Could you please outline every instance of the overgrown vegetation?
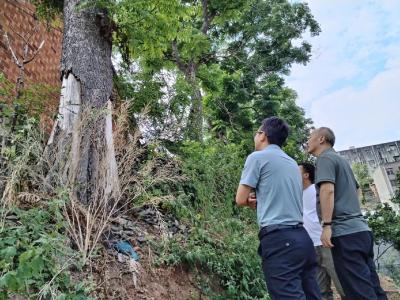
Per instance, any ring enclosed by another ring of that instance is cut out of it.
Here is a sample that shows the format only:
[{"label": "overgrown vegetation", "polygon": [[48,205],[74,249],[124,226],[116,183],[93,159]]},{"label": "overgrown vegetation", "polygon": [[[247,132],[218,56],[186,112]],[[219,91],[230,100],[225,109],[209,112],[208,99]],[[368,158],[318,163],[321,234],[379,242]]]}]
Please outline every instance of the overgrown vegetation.
[{"label": "overgrown vegetation", "polygon": [[[216,299],[249,299],[266,297],[265,287],[257,255],[257,227],[254,221],[255,215],[249,210],[239,210],[234,203],[234,194],[248,145],[226,144],[217,140],[211,140],[206,143],[184,142],[176,153],[180,163],[166,149],[155,146],[144,148],[126,148],[118,153],[128,168],[134,166],[135,174],[125,186],[132,206],[151,204],[165,212],[173,213],[177,218],[191,229],[187,237],[176,235],[172,239],[164,240],[163,249],[158,260],[171,265],[183,264],[209,275],[200,282],[207,294]],[[84,299],[89,293],[88,284],[75,285],[68,272],[71,268],[82,267],[82,251],[68,233],[71,228],[64,208],[68,201],[67,192],[53,199],[48,199],[46,195],[34,193],[37,183],[41,180],[38,165],[43,148],[44,139],[40,133],[37,119],[30,118],[25,114],[19,117],[19,122],[13,135],[8,135],[7,146],[2,149],[2,158],[8,172],[4,174],[4,182],[15,197],[6,196],[14,202],[3,202],[3,226],[0,234],[3,246],[1,287],[4,299],[15,293],[32,297],[40,296],[61,299]],[[215,287],[223,287],[224,292],[216,292]],[[4,127],[9,128],[10,122],[4,122]],[[6,120],[8,113],[1,116]],[[133,144],[139,142],[133,137]],[[117,138],[116,143],[122,142]]]},{"label": "overgrown vegetation", "polygon": [[[396,175],[396,192],[394,196],[391,200],[391,206],[389,203],[379,204],[373,211],[367,212],[366,216],[370,227],[372,229],[377,247],[376,260],[379,269],[381,264],[386,270],[392,279],[394,279],[397,285],[400,285],[400,275],[399,271],[400,263],[399,259],[400,243],[400,216],[398,211],[396,208],[400,201],[400,170]],[[385,254],[393,251],[393,249],[398,250],[394,251],[395,257],[391,259],[385,259],[384,265],[380,263]]]},{"label": "overgrown vegetation", "polygon": [[[91,292],[89,283],[76,284],[70,270],[84,270],[84,264],[90,264],[113,218],[136,207],[150,206],[157,211],[156,222],[162,236],[152,250],[158,254],[156,262],[173,266],[183,265],[198,273],[200,286],[211,299],[268,299],[257,253],[258,239],[255,213],[249,209],[235,207],[234,196],[245,158],[253,149],[253,135],[263,118],[274,115],[284,118],[292,129],[284,151],[299,161],[305,161],[304,146],[312,121],[305,117],[304,110],[296,105],[296,92],[286,86],[284,78],[294,63],[307,64],[311,55],[311,44],[303,38],[303,34],[316,35],[321,31],[307,4],[298,1],[276,0],[160,0],[130,1],[89,0],[80,2],[72,11],[100,8],[96,16],[100,31],[112,44],[119,63],[114,80],[117,95],[113,136],[117,162],[120,192],[117,199],[105,199],[99,192],[96,203],[85,203],[78,198],[70,199],[71,186],[64,186],[53,179],[69,174],[53,174],[43,156],[48,137],[41,129],[50,127],[55,109],[48,103],[56,96],[54,89],[41,85],[26,85],[17,100],[13,93],[15,86],[0,75],[0,191],[1,199],[0,258],[0,296],[5,299],[17,294],[38,299],[85,299]],[[391,208],[385,205],[367,217],[377,240],[399,249],[399,218]],[[31,0],[38,7],[37,14],[48,22],[61,19],[64,0]],[[163,216],[171,214],[189,230],[172,236],[165,233]],[[60,145],[50,157],[62,164],[70,158],[71,145]],[[86,125],[85,117],[102,114],[88,106],[89,110],[82,109],[74,130]],[[356,173],[362,187],[368,188],[370,181],[361,167]],[[88,188],[92,193],[100,183],[96,182]],[[97,152],[90,148],[96,159],[103,149]],[[88,103],[94,103],[93,99],[82,99]],[[400,202],[399,191],[394,200]],[[102,169],[104,175],[110,170]]]},{"label": "overgrown vegetation", "polygon": [[[374,211],[367,213],[368,224],[373,232],[377,248],[376,253],[377,256],[376,260],[378,268],[383,267],[391,278],[395,280],[396,284],[400,286],[400,273],[398,272],[400,264],[399,260],[400,242],[400,215],[391,207],[386,203],[382,205],[378,205]],[[388,258],[386,254],[392,252],[394,256],[392,259]],[[397,251],[393,251],[394,248]],[[385,258],[383,262],[381,261]]]},{"label": "overgrown vegetation", "polygon": [[[267,299],[263,276],[259,266],[260,262],[257,253],[258,239],[254,213],[248,209],[240,210],[236,207],[234,200],[235,191],[240,175],[241,167],[244,161],[244,152],[243,147],[233,144],[227,145],[217,141],[211,141],[205,144],[193,142],[185,144],[182,149],[183,165],[182,171],[188,178],[187,184],[181,186],[181,192],[174,202],[163,204],[170,209],[191,228],[190,235],[185,239],[175,238],[168,243],[166,250],[161,257],[166,263],[175,265],[183,263],[195,269],[201,270],[210,276],[205,282],[208,287],[208,294],[214,299]],[[216,294],[211,288],[216,286],[223,287],[224,291],[222,294]]]},{"label": "overgrown vegetation", "polygon": [[[24,101],[18,104],[11,94],[12,88],[3,81],[1,95],[11,97],[0,113],[3,143],[1,147],[3,211],[4,228],[1,232],[4,241],[10,241],[3,256],[7,269],[1,275],[3,294],[19,293],[30,296],[69,298],[83,297],[89,293],[84,284],[73,289],[73,280],[68,279],[68,271],[79,262],[89,264],[112,218],[137,206],[147,205],[157,209],[157,223],[163,224],[163,214],[172,214],[189,229],[187,234],[165,235],[154,249],[158,254],[158,262],[170,265],[184,265],[199,272],[201,280],[200,285],[212,299],[268,299],[257,253],[258,239],[254,212],[249,209],[238,209],[233,200],[245,158],[253,149],[253,134],[263,118],[274,115],[284,118],[292,128],[285,150],[295,159],[304,160],[303,148],[312,122],[304,116],[304,110],[296,105],[296,93],[285,85],[284,77],[294,63],[308,63],[311,53],[311,44],[302,38],[303,34],[317,35],[320,29],[306,4],[284,0],[196,1],[179,0],[119,1],[80,1],[70,12],[98,7],[97,17],[101,34],[107,35],[122,60],[114,80],[119,96],[114,133],[120,192],[117,199],[105,199],[96,189],[100,180],[87,187],[97,200],[87,203],[78,197],[71,199],[69,192],[76,187],[57,183],[57,177],[67,177],[68,168],[60,168],[62,174],[53,174],[56,166],[71,158],[71,144],[57,146],[50,157],[57,162],[49,165],[42,158],[47,140],[40,131],[36,110],[46,108],[48,95],[23,92]],[[63,0],[32,0],[38,7],[38,15],[49,21],[62,12]],[[100,113],[89,105],[87,110],[82,108],[74,126],[75,134],[80,135],[86,118]],[[105,152],[100,142],[98,152],[89,147],[94,161]],[[83,155],[70,162],[70,166],[81,161]],[[94,104],[96,99],[81,99],[88,104]],[[31,224],[25,222],[32,214],[36,215]],[[98,174],[103,175],[110,171],[106,167]],[[60,198],[58,192],[62,186],[64,192]],[[102,139],[94,134],[93,139]]]},{"label": "overgrown vegetation", "polygon": [[82,267],[77,254],[70,246],[69,238],[66,234],[66,223],[59,207],[63,200],[55,199],[47,202],[45,206],[25,209],[13,208],[6,213],[0,232],[0,299],[8,299],[17,294],[32,299],[88,299],[87,295],[90,290],[90,285],[86,282],[74,282],[71,278],[69,270],[73,267],[78,268]]},{"label": "overgrown vegetation", "polygon": [[[61,192],[53,197],[49,195],[39,193],[38,184],[43,180],[40,165],[40,158],[43,152],[44,141],[43,134],[40,129],[38,115],[33,116],[27,113],[28,109],[22,104],[17,105],[9,105],[2,103],[0,114],[0,136],[1,140],[0,157],[1,168],[0,173],[0,191],[2,196],[0,210],[0,299],[9,299],[13,296],[18,295],[31,299],[86,299],[91,285],[87,282],[74,282],[69,272],[71,268],[79,268],[83,266],[77,252],[72,249],[67,233],[67,225],[61,208],[68,199]],[[3,88],[0,92],[4,96],[6,92]]]}]

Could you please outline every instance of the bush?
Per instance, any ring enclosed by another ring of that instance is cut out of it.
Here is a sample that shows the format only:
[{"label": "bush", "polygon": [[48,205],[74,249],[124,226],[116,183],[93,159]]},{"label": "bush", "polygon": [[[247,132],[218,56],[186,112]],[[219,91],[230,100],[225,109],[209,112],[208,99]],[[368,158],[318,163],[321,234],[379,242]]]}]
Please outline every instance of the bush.
[{"label": "bush", "polygon": [[[206,284],[209,296],[215,299],[267,299],[266,289],[257,252],[258,242],[257,234],[258,230],[255,213],[249,209],[237,209],[234,198],[244,161],[245,153],[242,147],[232,144],[224,144],[220,142],[210,141],[204,145],[196,142],[186,143],[181,149],[183,162],[182,171],[184,175],[188,177],[186,184],[182,185],[177,200],[168,206],[182,222],[188,223],[191,229],[187,239],[176,237],[165,246],[162,257],[163,261],[172,264],[183,263],[195,268],[200,268],[207,276]],[[222,294],[215,291],[216,283],[211,281],[214,277],[218,280],[218,285],[224,289]]]},{"label": "bush", "polygon": [[69,247],[69,241],[66,234],[64,221],[60,211],[60,200],[52,200],[43,208],[32,208],[25,210],[14,208],[9,211],[0,232],[0,299],[10,299],[13,294],[17,294],[25,296],[29,299],[43,298],[48,299],[87,299],[87,283],[72,283],[68,270],[73,266],[78,267],[78,263],[75,252]]}]

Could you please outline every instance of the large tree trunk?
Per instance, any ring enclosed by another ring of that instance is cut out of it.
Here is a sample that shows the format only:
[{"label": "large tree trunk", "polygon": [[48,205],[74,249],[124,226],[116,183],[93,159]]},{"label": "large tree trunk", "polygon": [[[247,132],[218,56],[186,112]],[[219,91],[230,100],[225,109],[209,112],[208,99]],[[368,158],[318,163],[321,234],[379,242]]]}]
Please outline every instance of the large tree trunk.
[{"label": "large tree trunk", "polygon": [[203,141],[203,107],[202,96],[200,88],[197,81],[197,65],[194,63],[190,63],[187,68],[185,75],[186,79],[190,84],[192,86],[191,105],[186,132],[187,132],[187,137],[192,140],[199,141]]},{"label": "large tree trunk", "polygon": [[48,143],[48,152],[51,169],[50,174],[53,180],[59,174],[59,183],[69,186],[72,190],[73,197],[86,204],[95,201],[107,201],[119,195],[119,188],[117,168],[114,150],[112,130],[110,97],[112,92],[113,78],[111,55],[110,27],[106,12],[97,8],[77,9],[78,0],[64,0],[64,32],[61,67],[62,87],[59,109],[59,114]]},{"label": "large tree trunk", "polygon": [[185,76],[186,81],[190,84],[192,88],[191,101],[191,107],[186,128],[186,132],[185,136],[191,140],[199,141],[203,141],[203,105],[201,91],[197,79],[197,73],[199,65],[192,60],[188,62],[183,61],[181,58],[176,39],[171,44],[172,52],[172,56],[174,61],[179,69]]}]

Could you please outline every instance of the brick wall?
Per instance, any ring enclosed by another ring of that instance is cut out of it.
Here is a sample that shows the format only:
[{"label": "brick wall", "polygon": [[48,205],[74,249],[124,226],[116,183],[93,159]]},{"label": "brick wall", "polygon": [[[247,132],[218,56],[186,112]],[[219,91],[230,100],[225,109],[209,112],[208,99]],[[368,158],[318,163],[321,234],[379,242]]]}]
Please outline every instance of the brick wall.
[{"label": "brick wall", "polygon": [[[0,0],[0,69],[11,82],[16,82],[18,74],[18,69],[13,60],[4,38],[4,32],[8,33],[9,39],[12,46],[18,57],[22,57],[24,44],[23,39],[17,35],[25,35],[30,32],[37,22],[35,15],[35,6],[22,0]],[[26,69],[25,73],[26,79],[26,84],[35,83],[39,83],[48,84],[52,86],[60,86],[60,63],[62,39],[62,32],[60,28],[51,27],[49,28],[42,23],[39,27],[39,30],[33,35],[28,53],[32,54],[44,39],[45,43],[39,53],[33,61],[26,65]]]}]

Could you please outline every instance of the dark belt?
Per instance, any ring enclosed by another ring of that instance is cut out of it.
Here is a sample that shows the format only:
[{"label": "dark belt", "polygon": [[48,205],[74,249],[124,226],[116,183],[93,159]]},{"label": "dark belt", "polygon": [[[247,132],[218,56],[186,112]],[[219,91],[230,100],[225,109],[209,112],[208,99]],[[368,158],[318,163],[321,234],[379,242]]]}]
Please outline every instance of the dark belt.
[{"label": "dark belt", "polygon": [[268,234],[275,231],[286,229],[295,229],[303,227],[303,223],[299,223],[295,225],[285,225],[279,224],[266,226],[261,228],[258,235],[260,240],[267,234]]}]

